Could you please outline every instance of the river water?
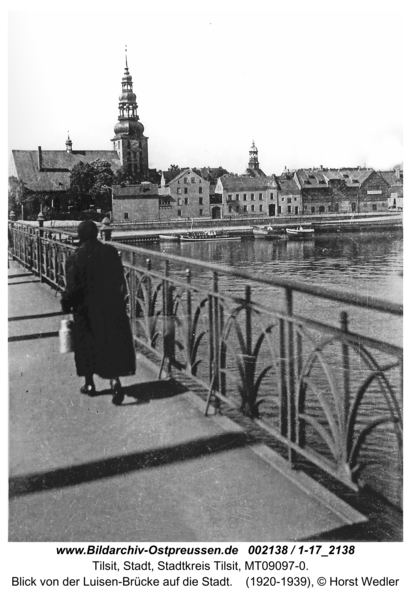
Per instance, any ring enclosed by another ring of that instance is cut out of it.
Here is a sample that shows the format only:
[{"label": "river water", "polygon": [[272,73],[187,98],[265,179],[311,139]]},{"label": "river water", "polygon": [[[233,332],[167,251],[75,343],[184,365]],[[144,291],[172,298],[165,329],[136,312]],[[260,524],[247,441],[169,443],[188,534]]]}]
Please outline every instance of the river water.
[{"label": "river water", "polygon": [[[311,241],[285,241],[271,242],[246,238],[235,242],[186,243],[182,244],[160,243],[159,247],[164,252],[216,264],[221,264],[268,277],[282,277],[296,282],[300,281],[357,293],[367,297],[372,297],[402,303],[403,287],[403,242],[402,231],[395,230],[382,233],[350,233],[338,235],[322,235]],[[378,327],[374,316],[370,312],[351,309],[349,315],[357,332],[375,335],[380,339],[398,345],[402,345],[402,319],[388,316],[378,319]],[[332,303],[325,303],[311,296],[303,298],[297,307],[304,316],[315,317],[318,310],[329,312],[330,321],[336,323],[338,313],[331,310]],[[238,292],[244,288],[244,280],[224,276],[220,285],[224,291]],[[268,300],[271,307],[276,295],[266,298],[264,287],[253,283],[253,294],[261,301]],[[196,276],[208,282],[211,276],[208,271],[199,271]],[[335,306],[336,311],[347,310],[345,305]]]},{"label": "river water", "polygon": [[[339,289],[360,294],[369,298],[375,298],[402,303],[403,285],[403,240],[401,230],[373,233],[349,233],[338,235],[321,235],[310,241],[283,241],[273,242],[246,238],[234,242],[186,243],[180,244],[160,243],[159,248],[162,252],[200,260],[207,263],[230,266],[267,277],[283,277],[291,281],[317,284],[327,289]],[[340,310],[348,311],[350,331],[402,347],[402,318],[311,296],[295,293],[294,304],[294,313],[303,317],[339,326]],[[376,469],[370,468],[366,479],[395,504],[401,504],[401,475],[398,469],[400,455],[396,438],[391,426],[378,428],[364,447],[363,455],[371,465],[377,455],[384,454],[383,461]],[[384,416],[387,407],[382,391],[376,383],[368,388],[358,414],[359,428],[364,427],[369,423],[370,415]],[[252,299],[270,308],[284,309],[284,291],[252,282]],[[353,353],[350,364],[351,390],[360,388],[367,374],[363,361]],[[223,275],[219,280],[220,291],[242,296],[246,282],[238,277]],[[209,286],[211,282],[211,272],[206,269],[193,269],[193,279]],[[341,346],[338,345],[328,358],[334,369],[341,375]],[[264,380],[261,390],[264,395],[275,385],[275,377],[270,375]],[[276,418],[274,403],[265,402],[262,406],[262,413],[267,406],[267,420]],[[329,385],[320,368],[316,376],[319,390]],[[312,400],[312,415],[320,420],[322,415]],[[373,350],[373,357],[385,364],[392,357],[381,357]],[[319,438],[316,442],[321,453],[327,452]],[[394,388],[398,392],[399,381],[397,373]],[[340,378],[336,384],[342,389],[344,384]],[[232,362],[231,368],[234,372],[236,368]],[[308,412],[311,402],[307,400]],[[230,390],[235,392],[235,383]]]}]

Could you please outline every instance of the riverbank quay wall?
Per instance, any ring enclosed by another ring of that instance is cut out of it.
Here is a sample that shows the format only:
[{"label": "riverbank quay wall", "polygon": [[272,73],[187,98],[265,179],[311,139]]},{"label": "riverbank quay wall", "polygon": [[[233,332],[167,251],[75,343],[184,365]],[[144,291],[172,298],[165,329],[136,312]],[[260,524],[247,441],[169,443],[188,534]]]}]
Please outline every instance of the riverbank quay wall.
[{"label": "riverbank quay wall", "polygon": [[[234,406],[277,439],[291,470],[306,462],[330,475],[344,486],[354,490],[369,486],[398,507],[402,507],[402,390],[403,356],[400,342],[402,327],[402,305],[347,292],[280,278],[259,276],[236,269],[122,244],[112,243],[122,257],[128,289],[127,302],[136,345],[158,361],[160,374],[182,373],[206,393],[206,413],[220,410],[221,404]],[[47,230],[32,232],[11,222],[9,226],[9,255],[61,292],[65,287],[65,268],[67,256],[74,250],[74,245],[51,238]],[[382,339],[375,323],[389,318],[392,339]],[[317,309],[312,313],[310,298],[315,298]]]},{"label": "riverbank quay wall", "polygon": [[228,218],[215,220],[203,218],[193,219],[170,219],[166,222],[154,220],[150,221],[114,221],[113,225],[116,232],[125,231],[167,231],[171,230],[186,231],[190,229],[219,229],[224,228],[236,230],[251,231],[253,227],[268,225],[282,228],[314,223],[319,224],[330,222],[351,220],[355,224],[358,219],[370,219],[369,224],[373,223],[372,219],[380,219],[382,223],[402,225],[402,214],[385,211],[376,215],[371,212],[342,214],[338,213],[321,213],[314,215],[284,215],[273,217],[252,218],[248,216]]}]

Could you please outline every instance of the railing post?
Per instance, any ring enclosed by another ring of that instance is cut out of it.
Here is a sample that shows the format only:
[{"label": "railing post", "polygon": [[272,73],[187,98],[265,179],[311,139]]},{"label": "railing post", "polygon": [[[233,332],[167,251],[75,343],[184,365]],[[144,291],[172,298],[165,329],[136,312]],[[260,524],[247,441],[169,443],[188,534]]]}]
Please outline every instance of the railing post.
[{"label": "railing post", "polygon": [[[167,375],[171,377],[172,364],[174,361],[174,348],[175,342],[174,323],[172,315],[172,294],[173,290],[168,281],[170,271],[169,260],[166,260],[164,270],[163,301],[163,358],[162,367],[165,359],[167,362]],[[161,374],[162,366],[161,366],[160,373]]]},{"label": "railing post", "polygon": [[221,336],[220,325],[221,325],[220,318],[219,304],[218,293],[218,273],[213,270],[213,303],[214,345],[213,353],[214,355],[214,389],[220,392],[220,340]]},{"label": "railing post", "polygon": [[[286,358],[287,380],[287,438],[289,442],[296,443],[297,422],[298,420],[295,392],[295,375],[294,352],[294,327],[291,319],[287,319],[287,326]],[[288,318],[293,315],[292,290],[288,286],[285,290],[286,294],[286,309]],[[296,453],[288,444],[288,459],[291,466],[294,466],[296,459]]]},{"label": "railing post", "polygon": [[[344,394],[343,398],[344,406],[344,428],[347,423],[347,418],[349,413],[350,403],[350,375],[349,352],[349,348],[343,338],[342,345],[342,355],[343,377],[343,390]],[[346,311],[342,311],[340,314],[340,326],[341,330],[344,334],[348,332],[348,315]]]},{"label": "railing post", "polygon": [[37,247],[37,264],[40,282],[43,282],[42,263],[42,239],[44,231],[43,229],[44,223],[44,217],[41,208],[38,217],[38,224]]},{"label": "railing post", "polygon": [[[129,285],[130,292],[129,305],[131,326],[133,339],[137,337],[136,305],[137,301],[136,294],[136,274],[135,270],[131,268],[130,270]],[[131,254],[131,264],[135,268],[137,259],[136,253],[132,251]]]}]

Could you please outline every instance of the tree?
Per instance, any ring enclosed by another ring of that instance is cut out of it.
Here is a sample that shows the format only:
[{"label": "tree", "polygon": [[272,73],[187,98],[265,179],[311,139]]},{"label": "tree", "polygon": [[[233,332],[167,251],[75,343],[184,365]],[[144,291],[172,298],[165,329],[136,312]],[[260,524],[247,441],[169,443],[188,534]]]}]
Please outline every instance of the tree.
[{"label": "tree", "polygon": [[88,207],[91,202],[91,190],[95,181],[95,170],[91,163],[85,163],[81,161],[72,167],[73,168],[70,174],[70,191],[74,202],[77,208],[81,208]]},{"label": "tree", "polygon": [[114,174],[108,161],[102,159],[98,159],[89,163],[84,163],[81,161],[74,166],[70,175],[70,189],[74,201],[78,208],[82,209],[89,208],[91,204],[103,210],[110,210],[111,206],[111,188],[114,182]]},{"label": "tree", "polygon": [[21,211],[21,205],[24,203],[27,193],[23,183],[15,176],[10,176],[8,180],[8,212],[14,211],[15,215],[18,216]]},{"label": "tree", "polygon": [[113,178],[113,184],[116,185],[122,185],[129,184],[130,182],[130,176],[127,169],[125,169],[122,165],[120,168],[115,171]]}]

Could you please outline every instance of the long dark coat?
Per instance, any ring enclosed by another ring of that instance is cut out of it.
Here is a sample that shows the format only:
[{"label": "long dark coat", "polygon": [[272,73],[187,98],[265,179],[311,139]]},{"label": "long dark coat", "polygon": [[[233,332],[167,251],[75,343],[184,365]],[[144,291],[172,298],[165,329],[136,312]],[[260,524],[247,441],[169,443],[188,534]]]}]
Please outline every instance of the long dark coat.
[{"label": "long dark coat", "polygon": [[65,313],[73,312],[74,328],[74,349],[77,374],[81,376],[96,374],[103,378],[111,378],[133,374],[136,368],[135,351],[125,301],[126,285],[121,260],[113,246],[106,245],[95,239],[84,241],[78,249],[67,260],[66,271],[67,285],[62,297],[62,308]]}]

